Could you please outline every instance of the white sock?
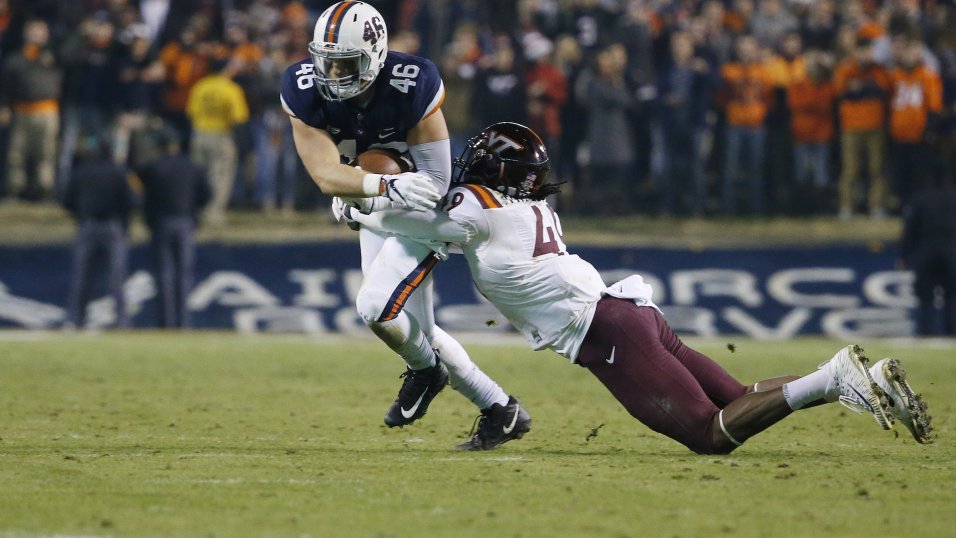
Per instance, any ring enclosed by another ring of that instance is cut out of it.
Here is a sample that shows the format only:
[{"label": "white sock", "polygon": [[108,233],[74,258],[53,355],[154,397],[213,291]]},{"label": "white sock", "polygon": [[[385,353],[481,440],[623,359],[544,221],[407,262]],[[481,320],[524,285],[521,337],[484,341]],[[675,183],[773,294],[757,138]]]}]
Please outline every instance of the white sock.
[{"label": "white sock", "polygon": [[831,376],[826,369],[820,369],[782,386],[784,397],[791,409],[797,410],[810,403],[820,399],[824,398],[829,381],[830,383]]},{"label": "white sock", "polygon": [[409,367],[413,370],[418,370],[435,366],[436,362],[436,355],[434,350],[429,344],[423,333],[419,331],[417,335],[413,335],[401,348],[396,350]]},{"label": "white sock", "polygon": [[489,408],[494,402],[504,406],[509,402],[509,397],[498,384],[477,367],[459,342],[435,325],[431,345],[438,350],[442,362],[447,367],[452,387],[476,405],[479,410]]},{"label": "white sock", "polygon": [[394,319],[383,322],[367,322],[372,331],[395,352],[399,354],[409,367],[414,370],[418,370],[434,366],[436,355],[430,344],[421,330],[416,320],[404,312],[400,312]]}]

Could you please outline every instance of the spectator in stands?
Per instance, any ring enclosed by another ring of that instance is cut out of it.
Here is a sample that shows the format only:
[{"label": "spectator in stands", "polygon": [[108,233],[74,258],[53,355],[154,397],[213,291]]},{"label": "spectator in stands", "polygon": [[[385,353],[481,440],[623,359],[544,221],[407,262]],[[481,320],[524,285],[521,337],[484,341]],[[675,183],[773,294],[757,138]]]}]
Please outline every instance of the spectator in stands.
[{"label": "spectator in stands", "polygon": [[726,214],[735,214],[737,198],[736,187],[742,146],[746,145],[748,163],[746,170],[750,213],[762,214],[765,208],[763,167],[766,138],[765,120],[772,95],[772,81],[768,70],[760,60],[757,41],[751,36],[743,35],[737,41],[737,60],[724,65],[721,70],[722,87],[720,99],[726,112],[726,127],[724,172],[722,194],[722,211]]},{"label": "spectator in stands", "polygon": [[[732,4],[729,9],[724,12],[723,26],[736,36],[751,33],[752,27],[752,20],[755,13],[755,9],[754,0],[733,0]],[[735,43],[733,49],[737,48]]]},{"label": "spectator in stands", "polygon": [[112,115],[118,95],[116,91],[117,85],[116,62],[119,44],[114,40],[114,27],[107,12],[101,11],[85,18],[79,27],[69,36],[61,49],[60,59],[65,72],[63,101],[64,105],[63,126],[61,139],[58,172],[61,179],[68,176],[76,145],[80,137],[93,136],[102,137],[112,124]]},{"label": "spectator in stands", "polygon": [[723,3],[719,0],[709,0],[703,5],[700,16],[692,20],[689,29],[694,38],[695,49],[714,67],[730,60],[734,51],[734,34],[726,24],[727,20],[727,11]]},{"label": "spectator in stands", "polygon": [[773,94],[766,121],[768,134],[767,139],[767,182],[770,187],[771,197],[777,210],[793,210],[796,198],[792,175],[793,167],[793,140],[791,136],[790,110],[787,104],[787,92],[792,85],[806,78],[806,68],[800,35],[796,32],[790,32],[783,39],[776,54],[771,58],[767,65],[773,84]]},{"label": "spectator in stands", "polygon": [[812,176],[811,184],[819,194],[829,185],[830,147],[834,131],[834,106],[835,100],[834,89],[831,79],[831,61],[826,53],[813,51],[806,54],[806,77],[789,86],[786,102],[790,112],[790,126],[794,148],[794,166],[793,175],[799,202],[804,204],[812,200],[805,196],[808,174]]},{"label": "spectator in stands", "polygon": [[602,36],[601,29],[613,27],[615,15],[608,10],[610,3],[605,3],[598,0],[573,0],[565,15],[564,31],[574,36],[580,49],[586,53],[591,53],[606,45],[608,36]]},{"label": "spectator in stands", "polygon": [[479,71],[475,76],[471,107],[472,113],[476,122],[481,125],[488,125],[501,121],[511,121],[523,124],[527,123],[527,96],[522,71],[516,62],[514,46],[510,38],[504,35],[499,35],[494,38],[494,48],[490,61],[490,66]]},{"label": "spectator in stands", "polygon": [[116,60],[117,88],[117,98],[115,104],[117,112],[113,130],[114,158],[119,164],[129,164],[131,138],[136,134],[146,128],[151,112],[155,110],[157,104],[154,98],[165,76],[164,67],[151,52],[150,34],[148,28],[142,24],[131,26],[120,38],[126,44]]},{"label": "spectator in stands", "polygon": [[414,55],[420,55],[421,40],[418,34],[411,30],[400,30],[393,35],[389,35],[389,50]]},{"label": "spectator in stands", "polygon": [[751,21],[751,27],[753,34],[761,45],[767,47],[775,46],[782,41],[784,37],[798,29],[798,21],[792,12],[784,7],[781,0],[759,0],[759,6]]},{"label": "spectator in stands", "polygon": [[695,55],[693,40],[689,33],[682,32],[673,33],[670,40],[671,63],[657,78],[657,92],[660,102],[657,108],[665,146],[664,168],[665,172],[662,193],[662,210],[667,213],[676,212],[675,197],[678,193],[691,193],[690,208],[694,215],[703,214],[707,197],[707,189],[704,167],[706,157],[704,147],[711,129],[707,118],[712,93],[716,85],[716,75],[704,58]]},{"label": "spectator in stands", "polygon": [[943,170],[955,184],[956,182],[956,33],[951,32],[942,36],[937,40],[938,45],[936,49],[940,56],[941,70],[941,76],[943,84],[943,108],[940,116],[939,133],[936,149],[937,155],[941,158]]},{"label": "spectator in stands", "polygon": [[637,192],[637,179],[634,172],[635,152],[634,137],[628,116],[636,105],[636,98],[624,79],[627,60],[625,49],[621,44],[612,44],[597,53],[595,73],[586,75],[586,83],[582,85],[583,95],[577,96],[588,109],[587,140],[589,144],[590,177],[576,201],[584,204],[585,211],[603,214],[621,214],[633,210],[632,202]]},{"label": "spectator in stands", "polygon": [[528,126],[542,137],[547,147],[555,154],[558,150],[562,128],[560,110],[568,98],[567,82],[563,74],[552,62],[553,43],[541,34],[535,32],[527,35],[525,39],[525,56],[529,64],[525,79],[528,97]]},{"label": "spectator in stands", "polygon": [[482,53],[478,40],[477,28],[471,23],[463,23],[454,29],[452,41],[445,50],[440,60],[440,69],[446,92],[443,107],[450,136],[452,157],[456,157],[461,154],[467,139],[475,130],[471,107],[474,86],[473,82]]},{"label": "spectator in stands", "polygon": [[[0,123],[11,122],[9,146],[7,156],[7,191],[11,198],[29,196],[27,189],[33,189],[40,199],[53,196],[55,174],[57,137],[59,129],[59,112],[61,92],[62,71],[49,47],[49,29],[45,22],[33,19],[24,26],[24,45],[20,50],[9,54],[0,68]],[[35,168],[30,170],[31,161]]]},{"label": "spectator in stands", "polygon": [[653,23],[654,13],[651,7],[645,3],[637,2],[632,2],[625,8],[623,16],[619,18],[612,34],[614,41],[623,45],[627,54],[627,66],[626,79],[637,88],[648,88],[654,85],[653,31],[651,27]]},{"label": "spectator in stands", "polygon": [[160,41],[166,28],[171,8],[172,0],[143,0],[139,1],[141,17],[149,32],[149,39],[152,43]]},{"label": "spectator in stands", "polygon": [[251,40],[247,29],[239,19],[228,24],[225,31],[224,49],[218,53],[228,58],[228,64],[225,70],[225,75],[238,84],[246,97],[249,109],[249,121],[235,127],[235,137],[237,153],[238,172],[237,176],[238,184],[233,189],[232,197],[244,205],[252,203],[255,196],[255,178],[256,174],[255,151],[255,139],[265,136],[266,128],[262,120],[264,109],[276,101],[275,94],[267,95],[258,91],[257,85],[260,80],[258,76],[265,53],[263,47],[256,41]]},{"label": "spectator in stands", "polygon": [[[748,189],[747,196],[770,193],[777,209],[781,200],[797,200],[777,184],[806,163],[817,183],[823,181],[819,146],[796,145],[814,154],[811,160],[789,164],[795,123],[787,120],[786,91],[802,71],[800,54],[791,52],[801,35],[806,49],[837,50],[839,60],[856,57],[858,38],[870,39],[876,64],[892,61],[890,44],[901,35],[920,34],[934,47],[923,46],[923,67],[939,70],[944,80],[944,103],[956,102],[956,70],[951,37],[955,10],[946,2],[842,0],[701,0],[696,2],[609,0],[498,0],[486,2],[383,2],[383,14],[395,23],[394,49],[442,49],[433,56],[441,65],[447,91],[447,115],[455,156],[461,150],[462,134],[498,119],[541,122],[540,110],[556,110],[562,129],[553,172],[574,182],[587,157],[587,143],[589,102],[575,98],[556,108],[535,95],[537,85],[525,83],[535,68],[514,47],[528,36],[544,36],[555,45],[554,61],[575,96],[586,96],[590,77],[581,77],[585,60],[593,61],[611,43],[623,43],[628,59],[624,77],[631,101],[628,133],[633,174],[643,181],[649,168],[655,178],[671,177],[665,156],[673,150],[688,152],[693,148],[675,146],[673,126],[659,121],[661,116],[685,110],[648,107],[663,102],[656,94],[671,76],[671,34],[685,31],[693,37],[695,56],[706,60],[715,74],[731,62],[738,36],[750,34],[765,45],[781,46],[780,54],[768,63],[776,93],[761,124],[764,136],[741,136],[761,132],[750,124],[742,129],[727,117],[729,128],[714,139],[713,147],[741,154],[748,166],[729,158],[727,165],[748,173],[753,163],[743,151],[762,137],[767,164],[756,189]],[[79,123],[102,124],[93,114],[79,114],[73,102],[93,110],[110,104],[118,114],[113,130],[116,158],[132,163],[149,157],[150,150],[135,158],[131,146],[150,148],[155,126],[141,127],[159,112],[188,138],[191,125],[184,110],[191,86],[208,73],[209,62],[223,54],[232,60],[229,71],[244,89],[250,110],[251,145],[239,176],[246,184],[255,169],[255,191],[233,187],[234,193],[265,208],[292,206],[296,168],[281,164],[288,147],[288,128],[273,120],[278,112],[270,69],[306,52],[319,1],[266,0],[174,2],[168,0],[63,2],[43,0],[36,6],[0,0],[0,52],[15,57],[24,13],[45,17],[68,37],[59,51],[72,67],[66,80],[62,165],[67,166],[71,142],[80,136]],[[841,141],[851,144],[848,167],[857,167],[851,181],[846,166],[841,172],[841,199],[853,192],[866,147],[878,147],[878,130],[892,134],[893,123],[884,125],[877,114],[849,112],[869,93],[842,89],[840,101]],[[956,108],[944,105],[939,126],[939,144],[947,146],[919,164],[956,154],[956,114]],[[882,174],[871,172],[882,151],[869,151],[871,212],[876,216],[883,214]],[[681,210],[674,188],[662,189],[665,211]],[[164,78],[160,106],[147,104],[159,76]],[[274,41],[284,42],[286,60],[272,60]],[[733,106],[710,111],[710,122],[720,123]],[[102,92],[102,74],[126,73]],[[9,181],[36,185],[36,174],[21,174]],[[0,84],[0,100],[14,88],[5,77]],[[893,140],[891,165],[897,168],[900,144]],[[695,191],[691,209],[697,210],[701,198]],[[21,144],[21,148],[41,150],[42,144]],[[59,84],[43,84],[44,91],[55,91]],[[111,26],[117,39],[104,39]],[[725,159],[715,159],[707,165],[719,167]],[[889,85],[881,98],[889,105]],[[717,104],[727,104],[714,89]],[[947,167],[956,173],[956,159]],[[4,152],[0,123],[0,154]]]},{"label": "spectator in stands", "polygon": [[655,51],[653,41],[654,31],[651,27],[656,27],[660,35],[668,35],[684,12],[677,4],[653,6],[642,2],[625,3],[622,14],[615,20],[615,24],[603,33],[605,42],[620,43],[626,53],[625,82],[637,98],[635,105],[629,112],[631,131],[635,145],[633,174],[639,182],[631,189],[635,192],[631,202],[632,206],[662,211],[657,202],[650,196],[665,190],[663,135],[659,125],[653,121],[652,107],[656,98],[655,79],[655,64],[663,64],[659,56],[667,54],[666,46]]},{"label": "spectator in stands", "polygon": [[[917,333],[924,336],[940,334],[956,336],[956,210],[956,188],[947,176],[939,176],[934,185],[917,194],[903,210],[904,225],[901,243],[901,261],[905,267],[915,272],[915,290],[918,301]],[[943,307],[942,316],[937,315],[936,300],[938,291],[942,291]]]},{"label": "spectator in stands", "polygon": [[873,61],[884,66],[892,61],[890,50],[890,40],[881,21],[885,17],[879,17],[880,14],[864,5],[864,0],[848,0],[841,3],[842,9],[842,24],[851,30],[855,38],[850,48],[855,54],[859,40],[865,40],[869,43],[870,55]]},{"label": "spectator in stands", "polygon": [[791,85],[802,80],[806,77],[806,68],[802,40],[798,32],[790,32],[780,42],[779,50],[768,63],[767,67],[770,72],[777,98],[785,99],[787,88]]},{"label": "spectator in stands", "polygon": [[[126,327],[128,323],[123,287],[127,273],[127,226],[130,213],[135,204],[135,197],[128,181],[128,169],[113,163],[107,141],[93,137],[83,137],[77,152],[77,164],[67,181],[63,198],[64,206],[76,220],[77,230],[73,251],[73,262],[68,309],[69,320],[74,328],[83,328],[86,322],[86,308],[95,278],[100,274],[105,274],[108,291],[114,302],[116,328]],[[105,262],[106,271],[95,271],[101,260]]]},{"label": "spectator in stands", "polygon": [[836,43],[838,29],[835,9],[833,0],[818,0],[809,4],[809,10],[801,26],[800,31],[804,46],[809,50],[832,50]]},{"label": "spectator in stands", "polygon": [[584,146],[587,130],[581,127],[587,125],[587,109],[583,103],[573,96],[583,94],[577,87],[585,77],[581,77],[584,67],[583,55],[575,39],[568,35],[562,35],[556,42],[554,61],[556,67],[560,69],[567,82],[569,97],[560,111],[561,137],[559,144],[561,151],[550,157],[555,160],[554,166],[556,177],[569,181],[573,187],[565,191],[572,196],[573,188],[579,186],[582,175],[579,157]]},{"label": "spectator in stands", "polygon": [[868,199],[869,212],[872,218],[881,218],[885,216],[886,179],[883,172],[885,139],[885,123],[884,118],[890,83],[886,70],[874,61],[871,49],[872,41],[862,37],[857,43],[854,54],[843,61],[838,67],[835,74],[835,88],[839,104],[839,117],[841,128],[841,145],[842,167],[839,183],[839,217],[843,220],[851,219],[854,211],[854,186],[860,171],[861,154],[865,152],[867,159],[867,169],[870,181]]},{"label": "spectator in stands", "polygon": [[249,92],[260,105],[260,127],[253,130],[255,154],[255,200],[259,207],[271,214],[278,206],[284,215],[291,215],[294,211],[296,199],[296,182],[300,165],[292,138],[291,125],[277,98],[283,70],[300,58],[292,59],[288,52],[285,34],[273,37]]},{"label": "spectator in stands", "polygon": [[942,108],[942,82],[938,74],[924,65],[922,58],[923,45],[918,39],[908,38],[901,45],[896,68],[889,73],[892,85],[890,104],[890,121],[889,132],[892,145],[892,165],[894,189],[901,204],[905,204],[914,193],[924,188],[930,175],[934,170],[934,159],[927,139],[934,135]]},{"label": "spectator in stands", "polygon": [[9,0],[0,0],[0,56],[1,58],[4,52],[2,48],[4,41],[4,37],[10,26],[13,16],[12,10]]},{"label": "spectator in stands", "polygon": [[207,213],[208,222],[212,225],[219,225],[223,223],[236,174],[238,157],[234,137],[235,128],[249,120],[249,111],[245,95],[241,88],[223,73],[229,63],[224,59],[216,59],[212,65],[212,73],[197,82],[189,93],[186,111],[192,123],[193,133],[191,140],[190,153],[192,160],[206,170],[213,187],[213,197]]},{"label": "spectator in stands", "polygon": [[166,44],[159,53],[166,77],[166,82],[162,94],[162,111],[164,118],[172,124],[183,138],[188,140],[189,132],[189,122],[185,111],[189,93],[193,85],[208,73],[210,48],[208,44],[200,43],[198,31],[190,25],[182,30],[178,40]]},{"label": "spectator in stands", "polygon": [[151,248],[159,294],[157,325],[163,328],[182,328],[190,326],[186,298],[192,286],[195,261],[194,233],[198,224],[198,214],[211,198],[211,190],[205,171],[194,163],[182,152],[180,142],[174,133],[167,131],[163,141],[165,154],[147,166],[140,174],[144,192],[143,214],[151,235]]}]

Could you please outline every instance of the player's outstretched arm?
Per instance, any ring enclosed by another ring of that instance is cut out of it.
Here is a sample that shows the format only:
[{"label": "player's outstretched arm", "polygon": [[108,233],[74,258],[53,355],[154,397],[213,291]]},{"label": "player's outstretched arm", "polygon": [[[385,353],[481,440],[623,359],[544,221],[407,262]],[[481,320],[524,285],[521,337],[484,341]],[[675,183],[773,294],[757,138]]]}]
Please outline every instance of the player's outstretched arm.
[{"label": "player's outstretched arm", "polygon": [[323,130],[308,125],[296,118],[290,116],[296,149],[311,178],[326,195],[357,198],[384,196],[401,207],[420,210],[434,208],[441,195],[431,179],[421,174],[411,173],[392,175],[372,174],[340,163],[338,150],[330,135]]},{"label": "player's outstretched arm", "polygon": [[365,227],[385,232],[399,234],[415,239],[448,243],[468,243],[475,235],[474,229],[462,223],[453,220],[444,212],[437,210],[411,212],[405,211],[384,211],[372,213],[367,215],[357,212],[351,212],[351,218]]}]

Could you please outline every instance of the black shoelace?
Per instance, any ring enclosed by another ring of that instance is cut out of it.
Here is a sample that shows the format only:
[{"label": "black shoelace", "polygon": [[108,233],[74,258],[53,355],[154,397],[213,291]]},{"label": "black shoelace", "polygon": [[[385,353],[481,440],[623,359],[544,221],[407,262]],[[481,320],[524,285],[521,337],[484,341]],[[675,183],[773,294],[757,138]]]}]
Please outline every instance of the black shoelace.
[{"label": "black shoelace", "polygon": [[491,409],[487,411],[483,411],[481,415],[477,416],[469,433],[469,437],[474,437],[477,431],[477,435],[481,440],[486,437],[485,433],[489,430],[492,423],[492,414]]},{"label": "black shoelace", "polygon": [[404,378],[405,380],[400,390],[399,397],[404,398],[408,397],[410,391],[414,390],[413,397],[417,398],[421,391],[421,388],[428,386],[431,381],[431,376],[424,374],[420,374],[415,371],[407,368],[406,371],[402,372],[399,377],[400,379]]}]

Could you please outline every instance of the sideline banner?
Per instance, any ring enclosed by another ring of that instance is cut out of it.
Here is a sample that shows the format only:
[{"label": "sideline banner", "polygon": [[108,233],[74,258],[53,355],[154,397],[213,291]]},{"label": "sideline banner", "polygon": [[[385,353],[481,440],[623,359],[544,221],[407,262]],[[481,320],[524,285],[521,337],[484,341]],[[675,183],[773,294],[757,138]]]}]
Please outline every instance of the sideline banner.
[{"label": "sideline banner", "polygon": [[[597,266],[608,284],[638,272],[655,288],[654,300],[663,309],[671,325],[682,334],[709,336],[740,334],[763,339],[780,339],[802,334],[824,334],[845,339],[880,336],[907,336],[913,334],[912,310],[915,305],[911,272],[895,271],[893,251],[874,251],[861,247],[771,248],[691,251],[659,248],[579,247],[569,249]],[[366,331],[355,313],[354,299],[361,283],[357,242],[329,242],[268,245],[200,245],[197,250],[196,280],[188,298],[194,327],[205,328],[316,333]],[[0,247],[0,328],[56,329],[65,323],[71,255],[69,246]],[[509,331],[507,321],[476,292],[463,257],[454,256],[435,268],[438,322],[450,331]],[[155,327],[156,290],[148,248],[141,246],[131,249],[130,272],[123,286],[134,327]],[[106,296],[103,282],[98,282],[88,309],[88,324],[93,327],[109,326],[115,317],[112,300]]]}]

